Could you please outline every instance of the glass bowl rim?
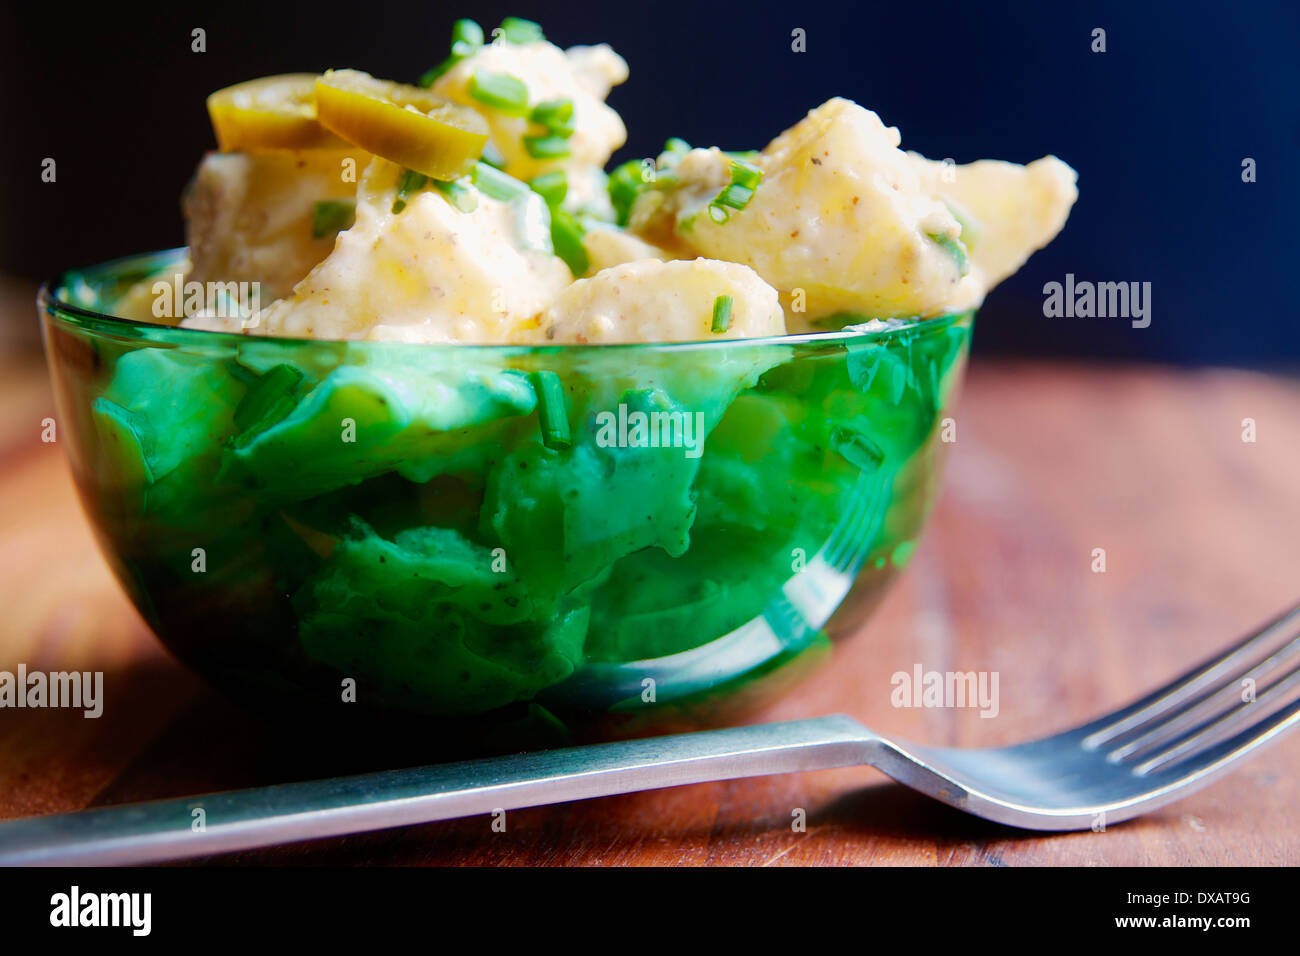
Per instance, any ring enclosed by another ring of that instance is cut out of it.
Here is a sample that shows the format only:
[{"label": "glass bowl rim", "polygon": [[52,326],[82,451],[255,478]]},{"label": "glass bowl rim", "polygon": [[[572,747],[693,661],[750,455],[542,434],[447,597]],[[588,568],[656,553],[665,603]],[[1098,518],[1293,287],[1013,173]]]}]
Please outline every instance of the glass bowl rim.
[{"label": "glass bowl rim", "polygon": [[857,328],[748,338],[683,341],[586,344],[424,343],[387,340],[312,338],[274,335],[259,335],[166,325],[116,316],[77,304],[60,295],[73,277],[100,275],[109,276],[128,267],[156,264],[146,275],[184,260],[188,253],[186,246],[129,255],[78,269],[70,269],[41,284],[35,303],[43,314],[93,334],[106,334],[173,345],[230,346],[246,345],[251,342],[302,347],[390,347],[408,349],[497,351],[515,354],[589,354],[613,351],[678,352],[807,345],[818,346],[879,341],[903,334],[942,327],[973,319],[978,307],[927,317],[883,319],[891,324],[884,328],[869,330]]}]

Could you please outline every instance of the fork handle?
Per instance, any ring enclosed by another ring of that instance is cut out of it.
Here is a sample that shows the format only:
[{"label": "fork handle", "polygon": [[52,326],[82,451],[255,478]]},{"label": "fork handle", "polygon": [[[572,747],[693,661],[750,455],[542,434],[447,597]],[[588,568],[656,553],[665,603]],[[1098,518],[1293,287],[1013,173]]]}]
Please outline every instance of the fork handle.
[{"label": "fork handle", "polygon": [[835,716],[635,740],[282,785],[52,815],[0,823],[0,865],[117,865],[153,863],[603,796],[703,782],[866,764],[875,736],[847,716]]}]

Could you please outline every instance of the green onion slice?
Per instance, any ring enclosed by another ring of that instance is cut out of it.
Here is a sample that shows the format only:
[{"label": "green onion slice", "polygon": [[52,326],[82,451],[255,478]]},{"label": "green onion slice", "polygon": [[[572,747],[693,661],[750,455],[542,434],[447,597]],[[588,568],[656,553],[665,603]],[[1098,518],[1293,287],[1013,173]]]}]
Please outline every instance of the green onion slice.
[{"label": "green onion slice", "polygon": [[616,214],[616,220],[619,225],[626,225],[632,208],[640,194],[646,191],[650,185],[645,178],[642,160],[629,160],[619,165],[609,175],[607,183],[607,191]]},{"label": "green onion slice", "polygon": [[763,170],[755,164],[734,158],[730,165],[732,183],[745,187],[751,190],[756,189],[763,177]]},{"label": "green onion slice", "polygon": [[541,137],[527,136],[523,137],[524,146],[530,156],[537,159],[554,159],[567,157],[571,155],[571,149],[565,136],[549,135]]},{"label": "green onion slice", "polygon": [[720,334],[727,331],[730,323],[733,300],[732,295],[720,295],[715,300],[713,306],[711,332]]},{"label": "green onion slice", "polygon": [[410,198],[427,184],[428,177],[417,172],[407,169],[403,173],[399,181],[397,194],[392,207],[392,214],[398,214],[404,210]]},{"label": "green onion slice", "polygon": [[951,255],[955,261],[961,276],[966,276],[969,271],[969,264],[966,247],[960,238],[938,234],[927,234],[927,237]]},{"label": "green onion slice", "polygon": [[969,213],[964,209],[948,198],[940,197],[944,203],[961,227],[959,238],[968,251],[976,246],[980,238],[981,231]]},{"label": "green onion slice", "polygon": [[742,210],[747,207],[763,177],[763,172],[761,168],[733,154],[727,154],[732,156],[730,167],[731,182],[708,204],[708,211],[713,223],[724,224],[729,220],[730,214],[729,209]]},{"label": "green onion slice", "polygon": [[321,239],[351,227],[355,219],[355,202],[351,200],[326,200],[314,203],[312,213],[311,234],[313,239]]},{"label": "green onion slice", "polygon": [[574,105],[571,99],[556,99],[542,102],[533,107],[530,116],[531,121],[544,127],[553,135],[567,138],[574,133]]},{"label": "green onion slice", "polygon": [[754,195],[754,189],[733,183],[725,187],[712,202],[738,210],[744,210]]},{"label": "green onion slice", "polygon": [[513,75],[477,70],[470,78],[469,93],[472,97],[488,106],[511,115],[524,115],[528,113],[528,91],[526,85]]},{"label": "green onion slice", "polygon": [[546,370],[539,370],[531,373],[530,378],[537,396],[537,406],[543,441],[546,447],[558,450],[569,449],[572,445],[567,410],[567,404],[562,382],[554,371]]},{"label": "green onion slice", "polygon": [[501,23],[497,31],[493,31],[494,37],[499,35],[508,42],[518,44],[537,42],[544,40],[544,35],[542,29],[538,23],[518,17],[507,17]]},{"label": "green onion slice", "polygon": [[554,254],[565,262],[575,278],[585,275],[590,266],[590,260],[583,240],[584,231],[581,225],[574,216],[566,211],[556,208],[551,213],[551,237]]},{"label": "green onion slice", "polygon": [[418,81],[420,86],[428,88],[440,77],[462,60],[473,55],[483,46],[484,40],[483,30],[476,21],[469,19],[460,19],[455,22],[452,31],[451,55],[440,63],[425,72]]},{"label": "green onion slice", "polygon": [[508,201],[528,192],[529,188],[525,183],[484,162],[477,162],[470,174],[471,181],[478,190],[491,198],[503,201]]},{"label": "green onion slice", "polygon": [[470,55],[484,44],[485,36],[481,27],[474,19],[464,18],[456,21],[453,26],[451,49],[453,54],[464,56]]},{"label": "green onion slice", "polygon": [[556,170],[539,175],[529,182],[529,186],[543,198],[549,207],[560,207],[567,195],[567,173],[563,170]]},{"label": "green onion slice", "polygon": [[444,181],[433,180],[433,186],[446,197],[453,207],[464,213],[472,212],[477,208],[478,202],[474,190],[462,180]]}]

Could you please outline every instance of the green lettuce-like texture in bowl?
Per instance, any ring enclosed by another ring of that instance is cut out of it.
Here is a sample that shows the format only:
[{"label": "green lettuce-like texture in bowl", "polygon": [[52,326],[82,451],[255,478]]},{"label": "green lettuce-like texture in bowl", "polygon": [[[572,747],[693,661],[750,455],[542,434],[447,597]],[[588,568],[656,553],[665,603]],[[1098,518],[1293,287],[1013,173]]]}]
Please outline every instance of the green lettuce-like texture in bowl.
[{"label": "green lettuce-like texture in bowl", "polygon": [[775,692],[854,629],[910,552],[935,493],[943,444],[938,437],[968,352],[971,313],[771,339],[615,346],[459,346],[279,339],[157,326],[111,318],[114,301],[131,282],[176,271],[180,251],[121,261],[70,275],[42,293],[40,305],[60,420],[75,480],[115,572],[154,631],[177,656],[230,692],[286,713],[427,720],[470,734],[525,729],[547,742],[717,723]]}]

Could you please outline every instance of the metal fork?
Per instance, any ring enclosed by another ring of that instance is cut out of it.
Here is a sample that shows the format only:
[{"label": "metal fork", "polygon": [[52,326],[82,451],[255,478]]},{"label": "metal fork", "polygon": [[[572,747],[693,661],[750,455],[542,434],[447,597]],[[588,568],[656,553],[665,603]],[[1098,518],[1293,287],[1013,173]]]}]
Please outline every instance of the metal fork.
[{"label": "metal fork", "polygon": [[1217,779],[1241,759],[1297,725],[1300,701],[1288,699],[1300,681],[1300,609],[1298,605],[1227,651],[1144,698],[1088,724],[1037,741],[1004,748],[966,749],[924,747],[878,735],[843,715],[542,752],[46,816],[0,824],[0,864],[136,864],[186,858],[629,792],[762,775],[871,764],[905,785],[963,811],[1011,826],[1039,830],[1097,829],[1169,803]]}]

